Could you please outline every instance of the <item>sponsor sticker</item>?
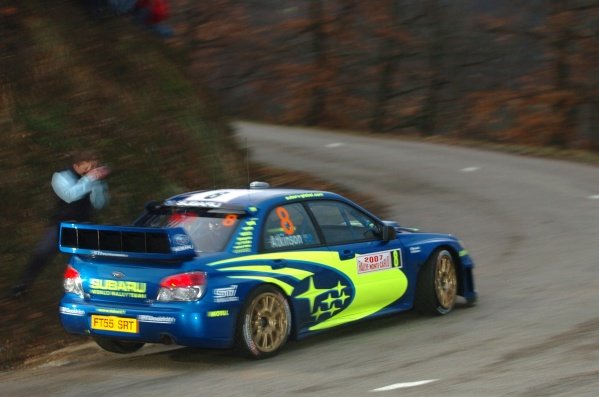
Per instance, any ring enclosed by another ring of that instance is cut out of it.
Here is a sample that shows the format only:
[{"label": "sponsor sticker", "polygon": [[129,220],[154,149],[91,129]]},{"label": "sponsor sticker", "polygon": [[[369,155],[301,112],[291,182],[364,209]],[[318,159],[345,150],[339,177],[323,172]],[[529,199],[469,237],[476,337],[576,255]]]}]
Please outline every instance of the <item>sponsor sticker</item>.
[{"label": "sponsor sticker", "polygon": [[126,314],[126,310],[122,309],[103,308],[97,308],[97,310],[99,313],[118,314]]},{"label": "sponsor sticker", "polygon": [[401,259],[401,250],[394,250],[392,251],[383,251],[362,255],[358,255],[356,258],[358,275],[359,274],[385,270],[395,267],[402,268]]},{"label": "sponsor sticker", "polygon": [[173,205],[185,207],[195,207],[218,208],[222,207],[224,203],[230,202],[236,198],[248,194],[243,190],[235,190],[231,191],[225,190],[216,190],[214,191],[209,191],[196,193],[182,200],[176,201],[171,200],[167,201],[166,205]]},{"label": "sponsor sticker", "polygon": [[207,317],[211,318],[218,317],[224,317],[229,316],[229,311],[227,310],[219,310],[215,311],[211,311],[207,312]]},{"label": "sponsor sticker", "polygon": [[219,202],[207,201],[183,200],[185,201],[177,201],[170,205],[173,205],[183,207],[197,207],[216,208],[220,208],[223,204]]},{"label": "sponsor sticker", "polygon": [[145,283],[129,281],[100,279],[90,278],[90,291],[92,294],[99,295],[120,297],[133,298],[146,298],[146,285]]},{"label": "sponsor sticker", "polygon": [[411,247],[409,248],[410,252],[410,253],[414,254],[422,252],[421,251],[421,247],[419,246],[415,246],[417,247]]},{"label": "sponsor sticker", "polygon": [[297,194],[286,196],[285,198],[287,201],[292,200],[310,198],[315,198],[324,197],[324,193],[314,193],[308,192],[306,193]]},{"label": "sponsor sticker", "polygon": [[76,316],[83,316],[85,315],[85,311],[83,310],[70,308],[61,306],[59,309],[61,314]]},{"label": "sponsor sticker", "polygon": [[91,255],[96,256],[102,256],[121,257],[129,257],[129,255],[125,254],[111,252],[107,252],[95,250],[93,250],[92,252],[91,250]]},{"label": "sponsor sticker", "polygon": [[230,285],[232,286],[221,288],[217,288],[213,290],[214,302],[221,303],[226,302],[230,302],[239,301],[239,297],[236,295],[237,291],[238,285]]},{"label": "sponsor sticker", "polygon": [[191,244],[190,240],[188,236],[184,234],[177,234],[173,236],[173,239],[174,243],[180,246],[188,245]]},{"label": "sponsor sticker", "polygon": [[181,246],[175,246],[171,247],[171,251],[174,252],[180,252],[182,251],[194,249],[194,246],[192,245],[185,245]]},{"label": "sponsor sticker", "polygon": [[162,316],[142,315],[138,315],[136,319],[140,322],[151,323],[168,324],[172,324],[176,322],[176,318],[168,316]]}]

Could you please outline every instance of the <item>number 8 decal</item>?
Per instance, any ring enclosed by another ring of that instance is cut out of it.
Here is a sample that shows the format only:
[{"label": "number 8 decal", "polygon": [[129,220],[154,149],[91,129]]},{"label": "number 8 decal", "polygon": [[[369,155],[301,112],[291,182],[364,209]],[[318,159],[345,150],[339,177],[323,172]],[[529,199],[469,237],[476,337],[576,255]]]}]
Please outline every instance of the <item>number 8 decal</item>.
[{"label": "number 8 decal", "polygon": [[288,212],[285,208],[281,207],[277,207],[275,211],[280,220],[280,223],[281,227],[285,234],[290,235],[294,234],[295,228],[293,222],[290,218],[290,216]]},{"label": "number 8 decal", "polygon": [[222,225],[226,227],[230,227],[234,225],[237,219],[237,215],[233,214],[227,214],[225,218],[223,219],[222,224]]}]

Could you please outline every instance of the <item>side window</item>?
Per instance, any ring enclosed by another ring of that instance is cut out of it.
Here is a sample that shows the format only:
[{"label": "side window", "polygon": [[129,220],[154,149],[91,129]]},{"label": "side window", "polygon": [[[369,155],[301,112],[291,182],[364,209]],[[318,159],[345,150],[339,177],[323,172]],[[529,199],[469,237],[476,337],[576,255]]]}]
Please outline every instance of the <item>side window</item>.
[{"label": "side window", "polygon": [[339,244],[377,239],[377,223],[371,217],[359,210],[344,203],[333,201],[315,201],[309,203],[309,207],[312,212],[322,231],[327,244]]},{"label": "side window", "polygon": [[298,203],[286,205],[273,208],[267,218],[263,234],[263,246],[266,250],[289,249],[301,248],[320,244],[320,241],[312,222],[304,207]]}]

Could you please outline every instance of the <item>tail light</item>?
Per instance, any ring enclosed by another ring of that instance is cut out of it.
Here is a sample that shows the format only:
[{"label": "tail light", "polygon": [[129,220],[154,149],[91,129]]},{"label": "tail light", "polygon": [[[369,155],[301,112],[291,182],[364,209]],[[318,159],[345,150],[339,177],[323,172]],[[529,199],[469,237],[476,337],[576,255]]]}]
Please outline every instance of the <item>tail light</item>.
[{"label": "tail light", "polygon": [[157,299],[159,301],[192,301],[200,299],[205,291],[206,281],[206,273],[202,272],[189,272],[169,276],[161,281]]},{"label": "tail light", "polygon": [[64,277],[63,284],[65,293],[73,293],[77,295],[81,298],[83,298],[83,291],[82,282],[80,277],[80,273],[74,268],[70,265],[68,265],[64,273]]}]

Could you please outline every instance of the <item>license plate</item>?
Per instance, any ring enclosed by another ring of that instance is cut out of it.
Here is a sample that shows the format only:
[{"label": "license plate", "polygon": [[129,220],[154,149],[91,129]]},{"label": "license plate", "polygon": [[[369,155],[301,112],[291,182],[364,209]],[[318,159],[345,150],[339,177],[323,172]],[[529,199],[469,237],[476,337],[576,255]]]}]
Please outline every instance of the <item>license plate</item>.
[{"label": "license plate", "polygon": [[112,316],[92,315],[91,318],[91,328],[95,330],[104,330],[116,332],[133,333],[138,333],[138,323],[137,319]]}]

